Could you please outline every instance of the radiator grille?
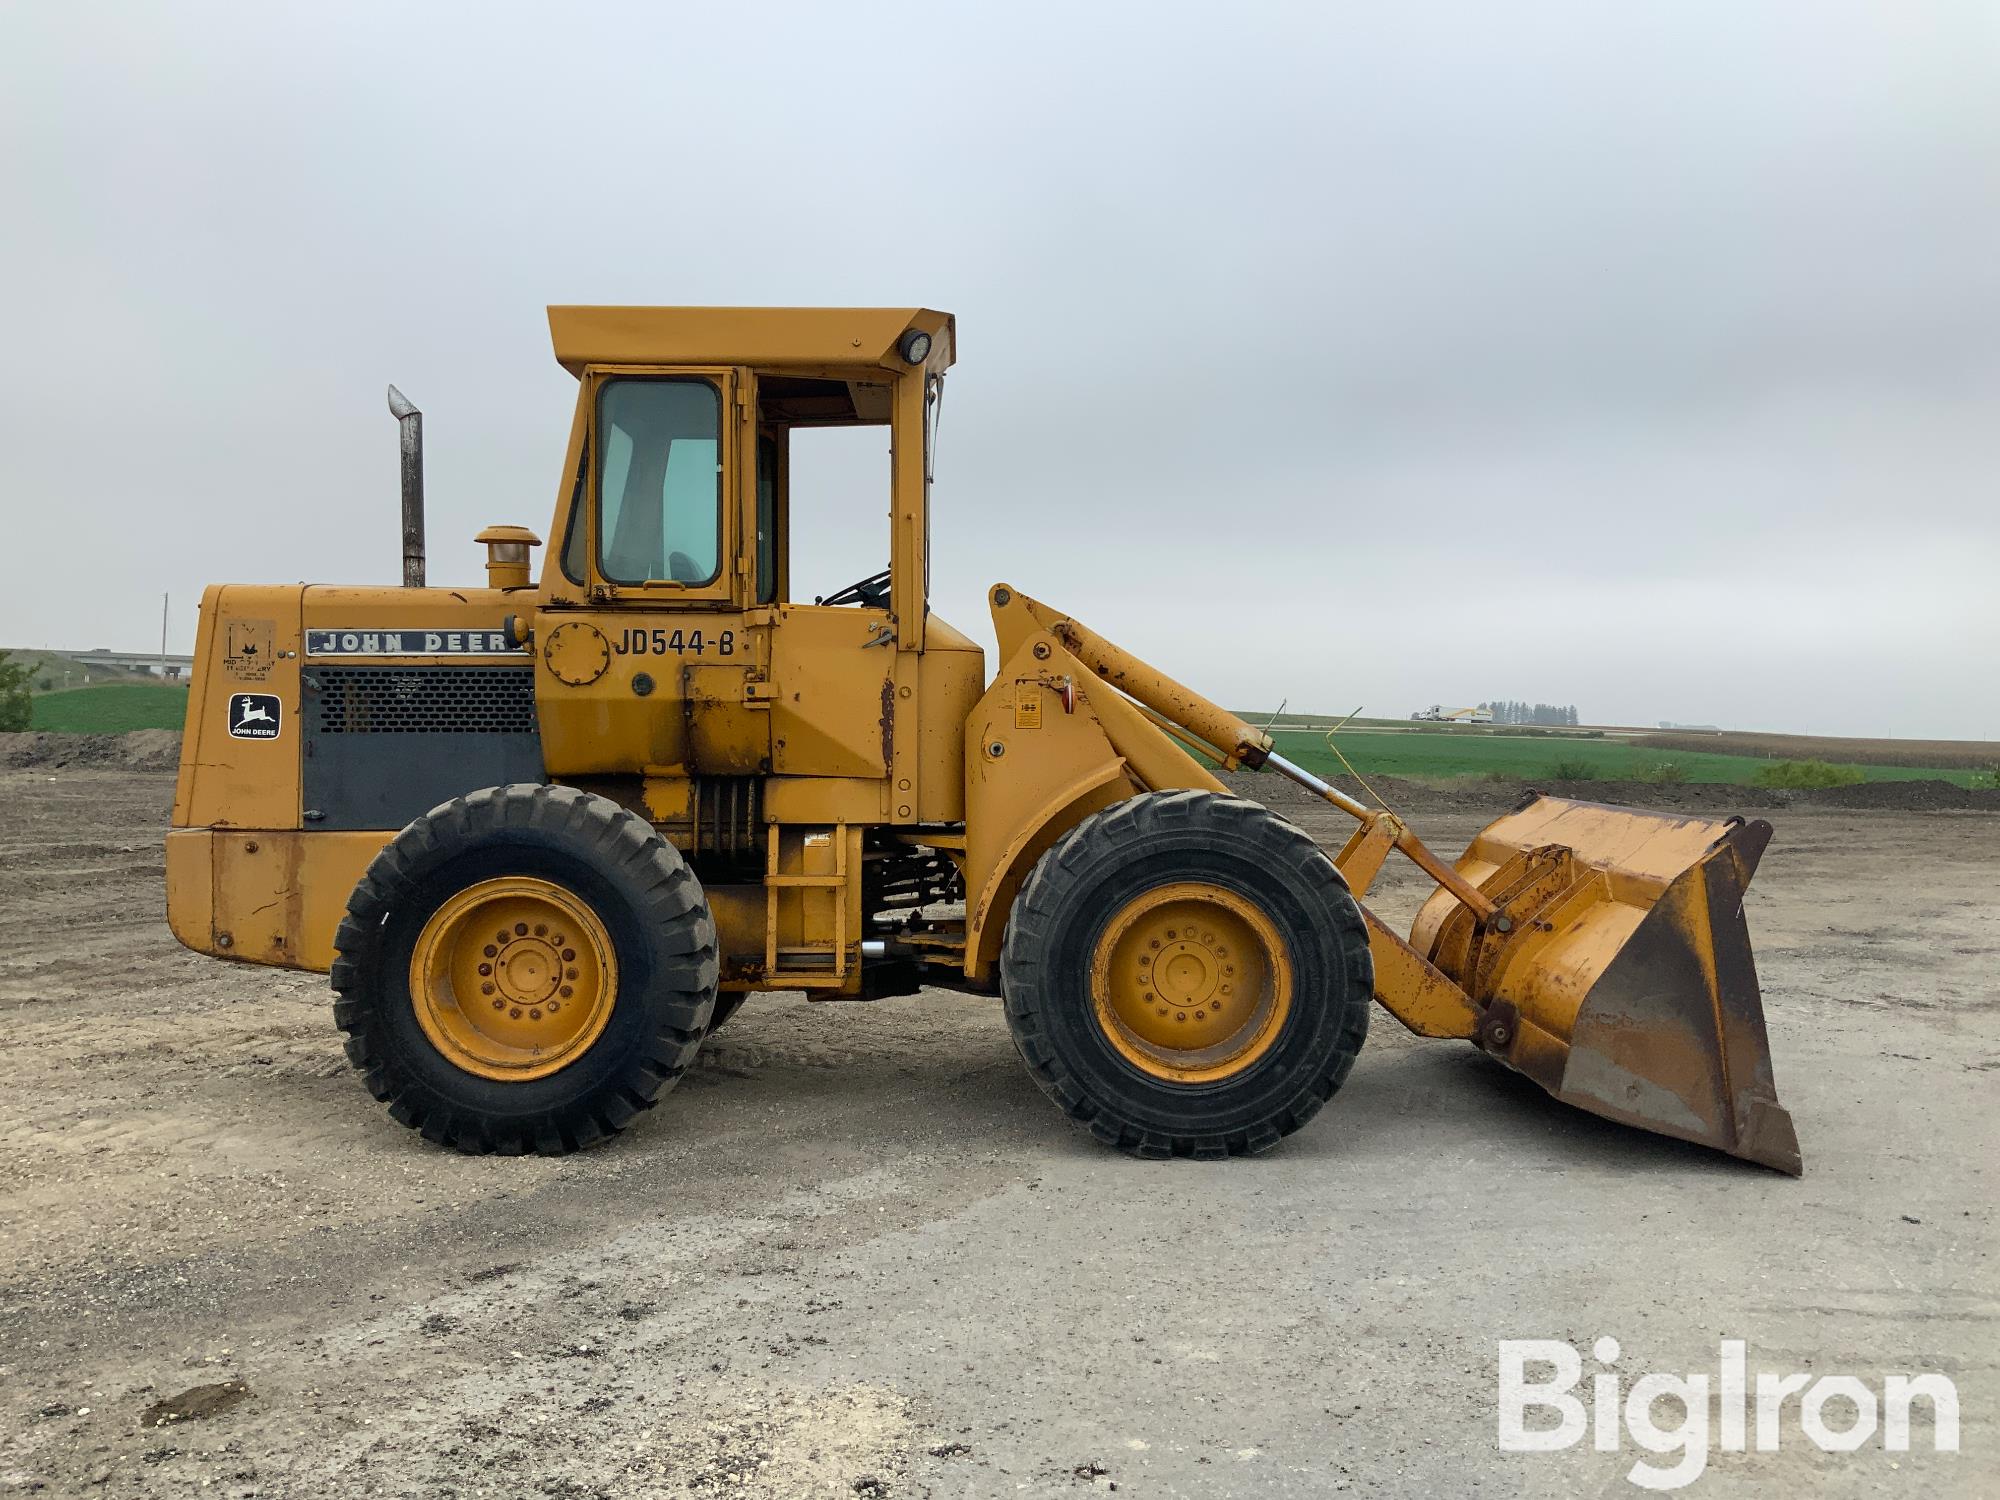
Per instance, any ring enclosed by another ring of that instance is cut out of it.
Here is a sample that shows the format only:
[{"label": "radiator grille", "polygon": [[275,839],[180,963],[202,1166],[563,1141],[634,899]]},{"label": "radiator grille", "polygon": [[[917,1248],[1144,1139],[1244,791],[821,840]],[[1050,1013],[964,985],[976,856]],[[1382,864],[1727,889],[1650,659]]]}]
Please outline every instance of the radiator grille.
[{"label": "radiator grille", "polygon": [[316,726],[321,733],[450,733],[533,734],[537,732],[532,667],[388,668],[315,668],[307,676],[308,689],[317,691]]}]

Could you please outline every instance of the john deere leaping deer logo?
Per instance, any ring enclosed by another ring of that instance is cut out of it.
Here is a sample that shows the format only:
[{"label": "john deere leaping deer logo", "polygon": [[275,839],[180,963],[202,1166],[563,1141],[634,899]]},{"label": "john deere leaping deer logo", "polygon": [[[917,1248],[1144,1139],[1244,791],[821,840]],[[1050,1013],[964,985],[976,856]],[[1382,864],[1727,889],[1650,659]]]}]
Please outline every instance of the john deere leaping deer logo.
[{"label": "john deere leaping deer logo", "polygon": [[281,700],[274,694],[238,693],[230,697],[228,733],[232,738],[274,739],[279,736],[282,716]]}]

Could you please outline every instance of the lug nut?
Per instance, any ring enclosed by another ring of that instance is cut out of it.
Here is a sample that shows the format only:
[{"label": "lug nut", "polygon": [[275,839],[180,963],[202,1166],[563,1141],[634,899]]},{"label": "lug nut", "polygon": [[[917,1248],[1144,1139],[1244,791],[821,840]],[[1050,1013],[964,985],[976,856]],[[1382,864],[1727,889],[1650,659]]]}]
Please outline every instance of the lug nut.
[{"label": "lug nut", "polygon": [[482,976],[489,976],[493,971],[493,967],[491,963],[483,962],[477,966],[477,972]]},{"label": "lug nut", "polygon": [[554,1015],[560,1008],[560,1001],[552,1000],[547,1003],[546,1008],[549,1014]]},{"label": "lug nut", "polygon": [[489,944],[484,947],[483,952],[485,957],[490,958],[497,956],[498,949],[495,945]]},{"label": "lug nut", "polygon": [[538,1021],[543,1017],[540,1008],[530,1009],[529,1018],[534,1021]]},{"label": "lug nut", "polygon": [[577,956],[575,950],[570,948],[564,948],[561,953],[562,960],[566,963],[574,962]]},{"label": "lug nut", "polygon": [[552,942],[559,947],[563,946],[567,941],[566,936],[559,933],[552,938]]},{"label": "lug nut", "polygon": [[524,922],[517,922],[514,927],[514,933],[518,936],[526,936],[529,931],[528,925]]},{"label": "lug nut", "polygon": [[522,1013],[519,1007],[511,1007],[508,1013],[510,1019],[519,1020]]},{"label": "lug nut", "polygon": [[565,970],[565,979],[574,980],[579,977],[579,972],[575,967],[571,967]]},{"label": "lug nut", "polygon": [[493,1008],[497,1011],[505,1008],[505,1001],[499,998],[495,998],[492,1002]]},{"label": "lug nut", "polygon": [[485,982],[480,987],[482,994],[490,995],[495,992],[495,985],[490,982]]},{"label": "lug nut", "polygon": [[539,923],[534,926],[534,932],[536,936],[543,937],[547,935],[548,931],[547,924]]},{"label": "lug nut", "polygon": [[571,998],[573,995],[573,988],[568,985],[564,985],[559,989],[559,994],[564,998]]}]

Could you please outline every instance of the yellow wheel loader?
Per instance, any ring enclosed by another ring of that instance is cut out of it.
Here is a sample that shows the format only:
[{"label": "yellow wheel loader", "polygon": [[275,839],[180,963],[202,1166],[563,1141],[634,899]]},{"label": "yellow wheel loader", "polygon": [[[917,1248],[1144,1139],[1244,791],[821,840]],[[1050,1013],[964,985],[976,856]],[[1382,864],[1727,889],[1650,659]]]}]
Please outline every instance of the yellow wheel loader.
[{"label": "yellow wheel loader", "polygon": [[[763,989],[858,1001],[935,986],[1000,997],[1018,1049],[1043,1091],[1102,1141],[1143,1155],[1215,1157],[1263,1150],[1311,1118],[1344,1081],[1366,1036],[1370,997],[1417,1034],[1468,1041],[1571,1105],[1795,1173],[1801,1163],[1790,1117],[1779,1107],[1742,903],[1769,825],[1672,817],[1539,796],[1495,823],[1446,864],[1388,810],[1367,808],[1275,753],[1272,739],[1055,609],[1002,584],[989,590],[999,667],[927,605],[933,419],[956,344],[953,319],[931,311],[561,307],[549,310],[556,357],[580,387],[539,577],[526,529],[487,529],[487,588],[424,588],[421,414],[391,388],[404,436],[404,587],[222,586],[206,592],[168,854],[169,920],[184,945],[227,959],[330,972],[349,1059],[401,1123],[463,1151],[564,1153],[619,1131],[658,1099],[745,995]],[[793,437],[810,427],[887,428],[887,570],[809,604],[792,590]],[[1355,816],[1356,832],[1333,858],[1275,813],[1233,794],[1210,766],[1281,773]],[[1405,940],[1359,904],[1389,854],[1410,858],[1437,887]]]}]

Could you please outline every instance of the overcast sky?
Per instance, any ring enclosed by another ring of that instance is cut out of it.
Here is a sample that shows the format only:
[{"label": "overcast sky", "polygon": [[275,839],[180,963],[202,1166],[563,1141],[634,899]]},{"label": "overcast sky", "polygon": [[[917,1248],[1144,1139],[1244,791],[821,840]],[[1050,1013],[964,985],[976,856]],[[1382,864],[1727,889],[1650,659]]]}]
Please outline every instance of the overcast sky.
[{"label": "overcast sky", "polygon": [[[432,582],[478,581],[477,528],[493,520],[547,527],[576,386],[551,360],[543,307],[549,302],[931,305],[957,314],[961,347],[943,415],[934,538],[937,611],[989,640],[983,588],[1005,578],[1233,705],[1383,713],[1499,697],[1578,703],[1585,720],[1905,735],[2000,737],[2000,6],[1916,3],[1060,6],[805,6],[75,5],[46,0],[0,10],[0,422],[1,645],[148,648],[170,591],[173,650],[191,649],[199,587],[211,581],[393,582],[399,575],[392,379],[427,411]],[[797,568],[812,591],[881,565],[888,532],[851,443],[823,461],[828,504]]]}]

